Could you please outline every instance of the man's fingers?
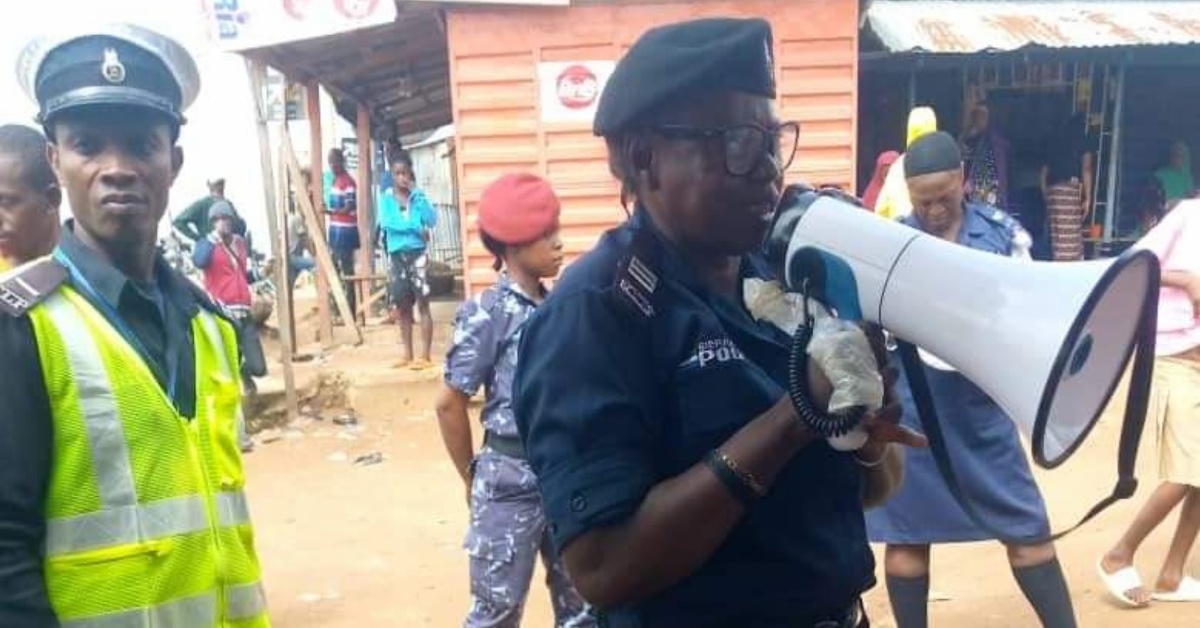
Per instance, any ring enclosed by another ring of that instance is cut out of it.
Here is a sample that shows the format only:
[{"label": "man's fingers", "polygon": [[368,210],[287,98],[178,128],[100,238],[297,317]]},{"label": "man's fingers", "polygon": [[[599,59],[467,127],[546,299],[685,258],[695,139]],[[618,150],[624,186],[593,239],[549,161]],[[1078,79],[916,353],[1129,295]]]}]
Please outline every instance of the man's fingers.
[{"label": "man's fingers", "polygon": [[909,447],[918,448],[925,448],[928,444],[928,438],[922,434],[902,426],[887,424],[879,427],[872,436],[876,439],[885,442],[895,443]]},{"label": "man's fingers", "polygon": [[928,446],[928,438],[922,434],[898,425],[898,439],[894,441],[909,447],[918,448],[923,448]]},{"label": "man's fingers", "polygon": [[902,415],[903,409],[901,404],[896,402],[892,402],[870,415],[868,419],[869,424],[874,425],[879,425],[883,424],[890,425],[897,425]]}]

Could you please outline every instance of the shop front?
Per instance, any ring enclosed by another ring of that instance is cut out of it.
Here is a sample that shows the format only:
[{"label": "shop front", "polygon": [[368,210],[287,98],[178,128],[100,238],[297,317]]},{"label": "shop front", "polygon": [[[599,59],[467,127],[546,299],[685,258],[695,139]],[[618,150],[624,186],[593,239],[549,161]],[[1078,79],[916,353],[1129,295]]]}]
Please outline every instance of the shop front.
[{"label": "shop front", "polygon": [[[597,100],[618,58],[646,30],[664,23],[709,16],[766,17],[773,25],[780,117],[801,122],[800,152],[790,176],[809,182],[851,188],[855,178],[857,73],[860,0],[519,0],[484,3],[444,1],[397,2],[393,21],[379,20],[337,35],[276,42],[259,35],[262,47],[238,48],[239,53],[278,69],[292,80],[330,92],[341,114],[369,132],[375,143],[425,133],[451,122],[454,126],[454,181],[462,234],[462,269],[468,294],[495,281],[491,258],[479,242],[475,227],[476,203],[482,188],[503,173],[525,169],[552,181],[563,202],[562,231],[568,262],[591,249],[601,234],[625,219],[616,184],[608,170],[605,145],[590,132]],[[238,23],[234,16],[222,23]]]},{"label": "shop front", "polygon": [[811,182],[849,187],[855,179],[855,111],[859,13],[857,0],[771,0],[640,2],[574,2],[563,8],[498,6],[452,7],[446,14],[455,131],[467,290],[478,289],[494,281],[490,257],[482,247],[475,231],[476,202],[483,187],[502,173],[521,169],[538,173],[553,183],[563,202],[562,231],[568,262],[591,249],[600,235],[626,218],[614,179],[609,172],[605,144],[591,132],[596,102],[618,58],[644,31],[660,24],[707,16],[766,16],[774,26],[779,116],[801,122],[800,150],[791,176]]},{"label": "shop front", "polygon": [[[860,187],[876,155],[885,150],[903,150],[906,116],[914,106],[930,106],[937,112],[939,128],[959,136],[968,159],[968,183],[983,197],[1015,214],[1035,236],[1037,258],[1051,259],[1050,226],[1065,211],[1077,213],[1088,257],[1108,257],[1128,247],[1170,205],[1158,189],[1174,143],[1200,143],[1200,124],[1187,113],[1200,87],[1200,22],[1180,18],[1185,15],[1200,15],[1200,2],[1078,2],[1056,7],[1043,2],[954,2],[879,0],[869,8],[860,67]],[[1063,208],[1060,197],[1048,192],[1059,176],[1078,180],[1079,208]],[[1069,153],[1069,173],[1058,176],[1065,154]]]}]

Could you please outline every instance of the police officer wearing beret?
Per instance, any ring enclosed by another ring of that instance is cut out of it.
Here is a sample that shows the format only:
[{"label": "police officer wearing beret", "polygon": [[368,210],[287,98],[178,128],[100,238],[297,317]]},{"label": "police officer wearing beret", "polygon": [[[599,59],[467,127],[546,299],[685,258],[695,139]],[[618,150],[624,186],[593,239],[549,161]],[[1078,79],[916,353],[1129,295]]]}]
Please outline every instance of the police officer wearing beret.
[{"label": "police officer wearing beret", "polygon": [[[786,393],[790,338],[779,329],[750,315],[741,294],[744,281],[769,277],[758,251],[781,193],[782,175],[794,157],[799,128],[775,117],[771,29],[765,20],[706,19],[656,28],[644,34],[618,64],[601,98],[594,130],[607,141],[610,167],[636,208],[629,222],[606,234],[595,249],[571,267],[523,332],[515,395],[517,425],[539,482],[554,541],[580,594],[600,609],[600,625],[615,627],[846,627],[866,625],[859,595],[874,584],[874,563],[864,528],[863,506],[884,500],[898,482],[903,456],[891,443],[920,444],[920,437],[897,426],[898,408],[893,405],[869,417],[871,440],[857,452],[838,452],[806,429]],[[815,405],[827,403],[828,384],[809,367]]]},{"label": "police officer wearing beret", "polygon": [[174,272],[156,251],[157,226],[167,207],[170,188],[184,161],[177,143],[184,111],[197,95],[196,64],[179,44],[151,31],[123,24],[30,43],[17,66],[24,89],[36,102],[48,140],[48,156],[72,209],[54,255],[32,261],[0,281],[0,626],[90,628],[265,628],[269,625],[243,485],[245,478],[236,436],[241,407],[235,329],[192,283]]}]

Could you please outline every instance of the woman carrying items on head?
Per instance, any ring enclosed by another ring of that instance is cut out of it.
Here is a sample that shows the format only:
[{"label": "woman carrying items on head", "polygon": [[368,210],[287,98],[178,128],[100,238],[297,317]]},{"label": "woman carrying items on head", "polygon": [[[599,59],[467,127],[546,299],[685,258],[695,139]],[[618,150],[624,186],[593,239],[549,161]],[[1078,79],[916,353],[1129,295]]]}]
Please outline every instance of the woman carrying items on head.
[{"label": "woman carrying items on head", "polygon": [[[830,626],[839,628],[866,625],[859,596],[874,585],[874,562],[866,537],[862,504],[880,502],[895,488],[904,457],[892,442],[921,445],[922,437],[897,427],[896,406],[868,415],[870,442],[856,452],[836,451],[801,422],[787,391],[791,336],[773,324],[754,318],[743,297],[743,285],[770,278],[759,250],[781,195],[782,175],[794,157],[799,126],[775,118],[771,27],[765,20],[705,19],[658,27],[643,34],[617,66],[600,100],[593,130],[607,141],[610,168],[636,209],[627,223],[607,233],[592,251],[572,265],[524,329],[514,387],[516,422],[542,494],[552,539],[581,595],[595,606],[602,624],[613,628]],[[810,366],[814,406],[826,407],[828,382]]]},{"label": "woman carrying items on head", "polygon": [[[1024,454],[1016,428],[996,402],[973,383],[941,361],[922,351],[932,401],[942,422],[947,450],[952,453],[960,487],[987,520],[1009,536],[1004,541],[1013,575],[1045,628],[1069,628],[1076,625],[1070,595],[1053,545],[1048,541],[1050,530],[1045,505]],[[992,540],[996,537],[976,524],[958,504],[929,452],[917,451],[908,456],[904,483],[889,502],[866,513],[871,541],[886,544],[885,569],[889,597],[898,628],[923,628],[927,626],[931,544]],[[962,153],[955,139],[943,131],[920,137],[909,149],[904,164],[914,212],[900,222],[931,235],[978,251],[1028,260],[1031,238],[1012,216],[990,205],[965,200]],[[917,407],[906,373],[896,387],[903,405],[902,424],[919,426]]]},{"label": "woman carrying items on head", "polygon": [[875,170],[862,196],[863,206],[869,210],[874,211],[881,193],[883,185],[895,163],[899,160],[900,154],[896,151],[889,150],[882,153],[877,157]]},{"label": "woman carrying items on head", "polygon": [[[396,146],[389,146],[389,168],[394,185],[380,195],[377,229],[381,236],[390,261],[388,283],[393,318],[399,322],[404,350],[404,359],[395,366],[420,369],[432,366],[430,356],[433,331],[433,323],[430,311],[429,288],[426,275],[428,262],[427,249],[431,231],[437,224],[437,212],[423,192],[416,187],[410,154]],[[414,304],[420,316],[422,346],[419,360],[414,361],[413,330],[414,326]]]},{"label": "woman carrying items on head", "polygon": [[[485,189],[479,203],[479,227],[483,244],[495,257],[495,268],[500,274],[496,284],[460,305],[446,362],[445,385],[437,407],[440,428],[448,454],[466,486],[470,520],[465,546],[469,556],[472,605],[465,623],[466,628],[487,627],[515,628],[520,624],[536,561],[540,553],[546,566],[556,627],[589,628],[596,625],[552,547],[535,477],[518,436],[512,401],[512,376],[525,351],[539,351],[536,345],[517,349],[525,323],[548,294],[542,281],[557,275],[563,261],[562,244],[558,236],[559,200],[547,182],[529,173],[502,176]],[[476,456],[468,414],[469,400],[483,386],[487,395],[481,418],[484,432],[483,445]]]},{"label": "woman carrying items on head", "polygon": [[[1115,546],[1108,551],[1098,566],[1099,574],[1110,594],[1128,606],[1141,607],[1153,600],[1165,602],[1200,602],[1200,581],[1185,574],[1185,566],[1200,529],[1200,200],[1183,201],[1134,246],[1157,254],[1162,271],[1156,343],[1154,407],[1157,425],[1160,484]],[[1133,564],[1135,554],[1145,539],[1181,503],[1179,520],[1171,544],[1152,591],[1144,586]]]},{"label": "woman carrying items on head", "polygon": [[[877,214],[887,219],[899,219],[911,214],[912,206],[903,172],[905,156],[902,154],[892,165],[886,177],[878,199],[875,204],[874,209]],[[909,115],[907,128],[906,147],[911,146],[916,140],[925,135],[937,131],[937,116],[932,108],[923,106],[912,109]]]}]

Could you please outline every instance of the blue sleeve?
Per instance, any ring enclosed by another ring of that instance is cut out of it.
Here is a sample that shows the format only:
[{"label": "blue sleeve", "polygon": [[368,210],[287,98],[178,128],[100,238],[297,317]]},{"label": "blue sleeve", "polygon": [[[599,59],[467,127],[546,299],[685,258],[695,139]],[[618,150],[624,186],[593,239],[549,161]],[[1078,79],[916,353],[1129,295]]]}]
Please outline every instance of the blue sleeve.
[{"label": "blue sleeve", "polygon": [[423,192],[418,190],[413,192],[412,197],[412,204],[421,217],[421,222],[423,226],[430,229],[436,227],[438,215],[436,210]]},{"label": "blue sleeve", "polygon": [[472,397],[484,383],[493,369],[497,359],[498,341],[495,322],[490,314],[480,303],[479,299],[472,299],[463,303],[458,310],[454,324],[451,343],[447,353],[444,381],[446,385]]},{"label": "blue sleeve", "polygon": [[636,323],[605,292],[584,292],[544,305],[527,324],[520,343],[518,365],[514,383],[514,406],[517,423],[540,489],[555,548],[560,552],[576,538],[596,528],[620,523],[636,512],[649,490],[658,482],[654,464],[660,433],[656,400],[662,393],[655,381],[647,336],[631,331]]},{"label": "blue sleeve", "polygon": [[197,268],[204,269],[209,267],[213,259],[215,248],[212,242],[207,238],[201,238],[195,242],[193,252],[193,263]]}]

